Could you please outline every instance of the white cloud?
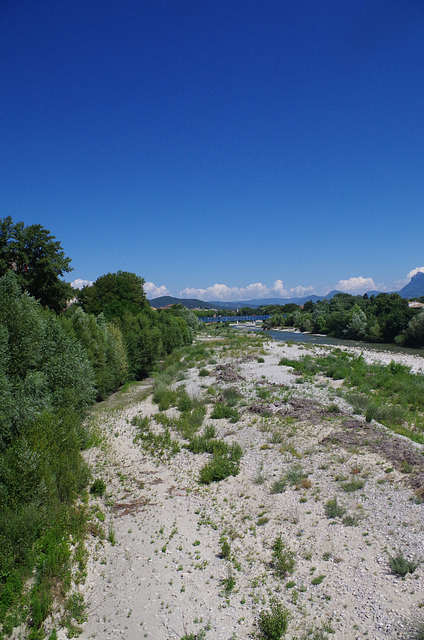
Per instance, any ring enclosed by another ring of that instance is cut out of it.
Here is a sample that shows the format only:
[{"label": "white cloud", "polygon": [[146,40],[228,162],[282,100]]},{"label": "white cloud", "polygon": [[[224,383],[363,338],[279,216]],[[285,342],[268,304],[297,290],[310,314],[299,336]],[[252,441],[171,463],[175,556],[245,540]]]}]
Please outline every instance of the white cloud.
[{"label": "white cloud", "polygon": [[171,295],[170,291],[163,285],[157,287],[154,283],[150,282],[145,282],[143,287],[145,294],[148,299],[152,299],[163,296],[167,296]]},{"label": "white cloud", "polygon": [[408,281],[419,272],[420,272],[424,273],[424,267],[417,267],[409,272],[407,275]]},{"label": "white cloud", "polygon": [[75,280],[71,282],[71,286],[75,289],[81,289],[85,286],[91,286],[93,283],[93,281],[81,279],[75,279]]},{"label": "white cloud", "polygon": [[285,288],[282,280],[276,280],[271,288],[261,283],[254,283],[250,284],[245,287],[230,287],[224,284],[215,284],[204,289],[187,287],[179,293],[181,298],[195,298],[203,300],[234,301],[241,300],[258,299],[270,297],[299,297],[311,293],[315,291],[313,287],[304,287],[300,286],[288,289]]},{"label": "white cloud", "polygon": [[372,278],[365,278],[361,276],[357,277],[352,277],[345,280],[339,280],[334,288],[348,293],[353,292],[357,294],[364,293],[368,290],[375,290],[376,286]]}]

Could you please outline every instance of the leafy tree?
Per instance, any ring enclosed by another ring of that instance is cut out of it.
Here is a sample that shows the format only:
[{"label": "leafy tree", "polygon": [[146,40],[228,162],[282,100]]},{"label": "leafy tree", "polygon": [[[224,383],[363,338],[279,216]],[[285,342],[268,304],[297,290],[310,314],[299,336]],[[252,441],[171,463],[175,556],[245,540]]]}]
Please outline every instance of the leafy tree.
[{"label": "leafy tree", "polygon": [[97,318],[91,314],[87,314],[79,307],[72,305],[65,314],[65,320],[68,324],[69,330],[80,342],[83,346],[93,367],[95,374],[95,382],[98,400],[106,398],[108,394],[117,389],[126,379],[128,368],[126,350],[122,334],[119,328],[111,322],[107,322],[102,313]]},{"label": "leafy tree", "polygon": [[161,310],[158,315],[158,325],[161,331],[161,333],[163,348],[166,354],[171,353],[174,349],[190,343],[192,340],[192,333],[188,331],[187,325],[183,318],[174,316],[169,310]]},{"label": "leafy tree", "polygon": [[188,327],[192,330],[192,335],[199,329],[200,323],[196,314],[190,309],[189,309],[180,303],[171,306],[171,312],[176,315],[184,319]]},{"label": "leafy tree", "polygon": [[354,307],[353,307],[350,321],[344,331],[345,336],[350,339],[357,339],[361,340],[365,337],[367,330],[367,317],[365,313],[361,310],[356,303]]},{"label": "leafy tree", "polygon": [[45,411],[68,409],[78,414],[82,409],[91,405],[95,398],[94,387],[94,373],[82,345],[66,331],[62,319],[49,310],[45,310],[34,298],[22,292],[14,272],[9,270],[0,280],[0,359],[2,363],[2,374],[0,378],[0,392],[2,396],[0,406],[0,448],[9,442],[34,419]]},{"label": "leafy tree", "polygon": [[108,320],[117,317],[122,317],[126,311],[136,315],[144,310],[150,310],[150,306],[143,291],[144,279],[131,272],[118,271],[117,273],[109,273],[100,277],[90,286],[86,286],[77,293],[77,298],[85,312],[98,316],[102,312]]},{"label": "leafy tree", "polygon": [[123,315],[123,316],[115,319],[115,323],[121,329],[128,356],[128,375],[130,379],[142,379],[150,374],[154,365],[163,353],[161,330],[155,325],[153,313],[141,313],[134,315],[127,311]]},{"label": "leafy tree", "polygon": [[402,334],[400,342],[409,346],[416,347],[420,347],[424,346],[424,311],[421,311],[411,319],[405,332]]},{"label": "leafy tree", "polygon": [[66,257],[59,241],[40,225],[25,226],[23,222],[13,223],[11,216],[0,220],[0,278],[9,270],[15,271],[18,283],[41,303],[57,312],[61,311],[72,296],[72,289],[69,284],[60,279],[64,274],[71,271],[70,258]]}]

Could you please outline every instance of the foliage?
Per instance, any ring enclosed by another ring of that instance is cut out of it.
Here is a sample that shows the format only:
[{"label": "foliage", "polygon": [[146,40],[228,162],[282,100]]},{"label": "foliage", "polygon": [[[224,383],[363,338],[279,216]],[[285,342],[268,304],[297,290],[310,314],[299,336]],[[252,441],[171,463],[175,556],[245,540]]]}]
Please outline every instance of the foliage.
[{"label": "foliage", "polygon": [[265,324],[269,328],[277,326],[294,326],[303,331],[310,331],[314,333],[327,334],[335,337],[374,342],[399,342],[416,346],[422,346],[424,342],[422,327],[424,320],[415,321],[417,310],[409,309],[407,300],[396,293],[382,293],[375,296],[355,296],[344,293],[338,293],[329,300],[323,299],[314,303],[310,301],[304,304],[302,308],[295,306],[282,313],[278,306],[266,310],[273,315]]},{"label": "foliage", "polygon": [[409,321],[408,325],[404,332],[400,336],[399,342],[408,346],[415,347],[424,347],[424,312],[422,311]]},{"label": "foliage", "polygon": [[420,561],[416,560],[409,560],[403,556],[402,550],[398,552],[395,556],[389,556],[389,562],[391,571],[396,575],[403,577],[409,573],[413,573],[420,563]]},{"label": "foliage", "polygon": [[236,423],[239,418],[238,410],[233,407],[227,405],[223,403],[218,402],[215,406],[211,415],[211,419],[229,419],[231,423]]},{"label": "foliage", "polygon": [[[319,372],[334,379],[344,379],[344,387],[353,387],[356,392],[347,394],[347,398],[352,404],[356,413],[363,413],[368,421],[374,419],[389,427],[406,435],[401,425],[406,421],[421,426],[424,407],[424,376],[411,373],[409,367],[393,362],[388,365],[378,364],[367,364],[362,356],[357,356],[336,348],[325,356],[312,357],[308,355],[298,360],[281,359],[280,364],[287,366],[292,366],[306,375],[313,375]],[[424,439],[419,429],[411,429],[407,434],[411,438],[420,442]]]},{"label": "foliage", "polygon": [[261,611],[258,621],[258,637],[262,640],[279,640],[286,633],[290,616],[289,611],[279,602],[272,599],[271,604],[270,611]]},{"label": "foliage", "polygon": [[159,359],[163,353],[162,336],[160,329],[155,324],[153,313],[139,313],[135,315],[125,310],[122,316],[114,320],[122,333],[127,352],[128,362],[128,375],[130,379],[142,379],[151,373],[155,364]]},{"label": "foliage", "polygon": [[208,444],[207,440],[204,445],[210,447],[209,451],[212,453],[212,460],[200,469],[199,478],[199,482],[203,484],[209,484],[212,482],[220,481],[230,476],[236,476],[239,472],[239,465],[242,454],[242,450],[238,444],[227,445],[223,440],[210,440]]},{"label": "foliage", "polygon": [[90,493],[95,496],[99,497],[103,495],[104,494],[106,489],[106,485],[102,478],[97,478],[92,484],[90,488]]},{"label": "foliage", "polygon": [[94,373],[86,354],[81,344],[67,332],[62,320],[48,311],[26,293],[22,294],[14,273],[9,271],[0,281],[0,359],[2,366],[0,377],[0,388],[3,397],[0,409],[0,448],[8,445],[15,437],[19,436],[32,421],[45,412],[53,412],[60,409],[78,412],[91,405],[95,398]]},{"label": "foliage", "polygon": [[337,499],[338,498],[334,498],[327,501],[325,507],[325,513],[328,518],[335,518],[343,516],[346,511],[345,508],[338,504]]},{"label": "foliage", "polygon": [[66,306],[66,302],[72,297],[72,287],[59,278],[71,271],[70,258],[66,257],[59,241],[40,225],[31,225],[26,227],[23,222],[14,223],[10,216],[0,220],[0,277],[5,275],[9,271],[13,271],[20,286],[44,305],[58,312]]},{"label": "foliage", "polygon": [[288,549],[286,549],[280,534],[274,541],[272,547],[273,551],[273,555],[271,564],[273,568],[275,575],[280,578],[285,578],[288,574],[293,573],[295,565],[295,555]]},{"label": "foliage", "polygon": [[136,315],[142,311],[150,308],[143,290],[144,280],[135,274],[130,272],[118,271],[119,272],[106,274],[100,277],[91,285],[87,285],[77,292],[77,299],[83,310],[96,316],[103,313],[107,319],[118,317],[122,317],[126,312]]},{"label": "foliage", "polygon": [[97,393],[97,399],[102,400],[124,383],[128,372],[127,354],[121,330],[116,324],[106,321],[103,313],[96,317],[87,313],[73,304],[65,314],[65,321],[69,332],[77,338],[84,348],[94,370]]}]

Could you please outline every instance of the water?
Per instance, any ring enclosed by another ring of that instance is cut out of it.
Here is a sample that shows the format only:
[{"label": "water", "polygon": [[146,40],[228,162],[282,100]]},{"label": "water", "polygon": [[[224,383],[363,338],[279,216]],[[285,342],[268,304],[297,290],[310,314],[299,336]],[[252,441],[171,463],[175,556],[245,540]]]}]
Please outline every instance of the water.
[{"label": "water", "polygon": [[424,348],[417,349],[399,346],[395,344],[371,343],[333,338],[328,336],[287,331],[264,330],[259,328],[238,326],[237,329],[247,329],[265,334],[277,341],[288,341],[317,344],[336,346],[342,346],[357,347],[361,349],[367,350],[386,351],[396,353],[402,353],[410,355],[415,355],[424,356]]}]

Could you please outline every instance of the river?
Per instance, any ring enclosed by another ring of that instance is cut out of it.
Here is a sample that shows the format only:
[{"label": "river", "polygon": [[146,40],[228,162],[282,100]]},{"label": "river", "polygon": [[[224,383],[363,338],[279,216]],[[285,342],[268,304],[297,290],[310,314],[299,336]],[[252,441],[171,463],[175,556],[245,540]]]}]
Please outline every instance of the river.
[{"label": "river", "polygon": [[327,336],[289,331],[265,330],[251,326],[245,325],[232,325],[236,328],[263,333],[277,341],[288,341],[328,345],[357,347],[366,350],[389,351],[389,352],[412,355],[424,356],[424,348],[417,349],[399,346],[395,344],[372,343],[334,338]]}]

